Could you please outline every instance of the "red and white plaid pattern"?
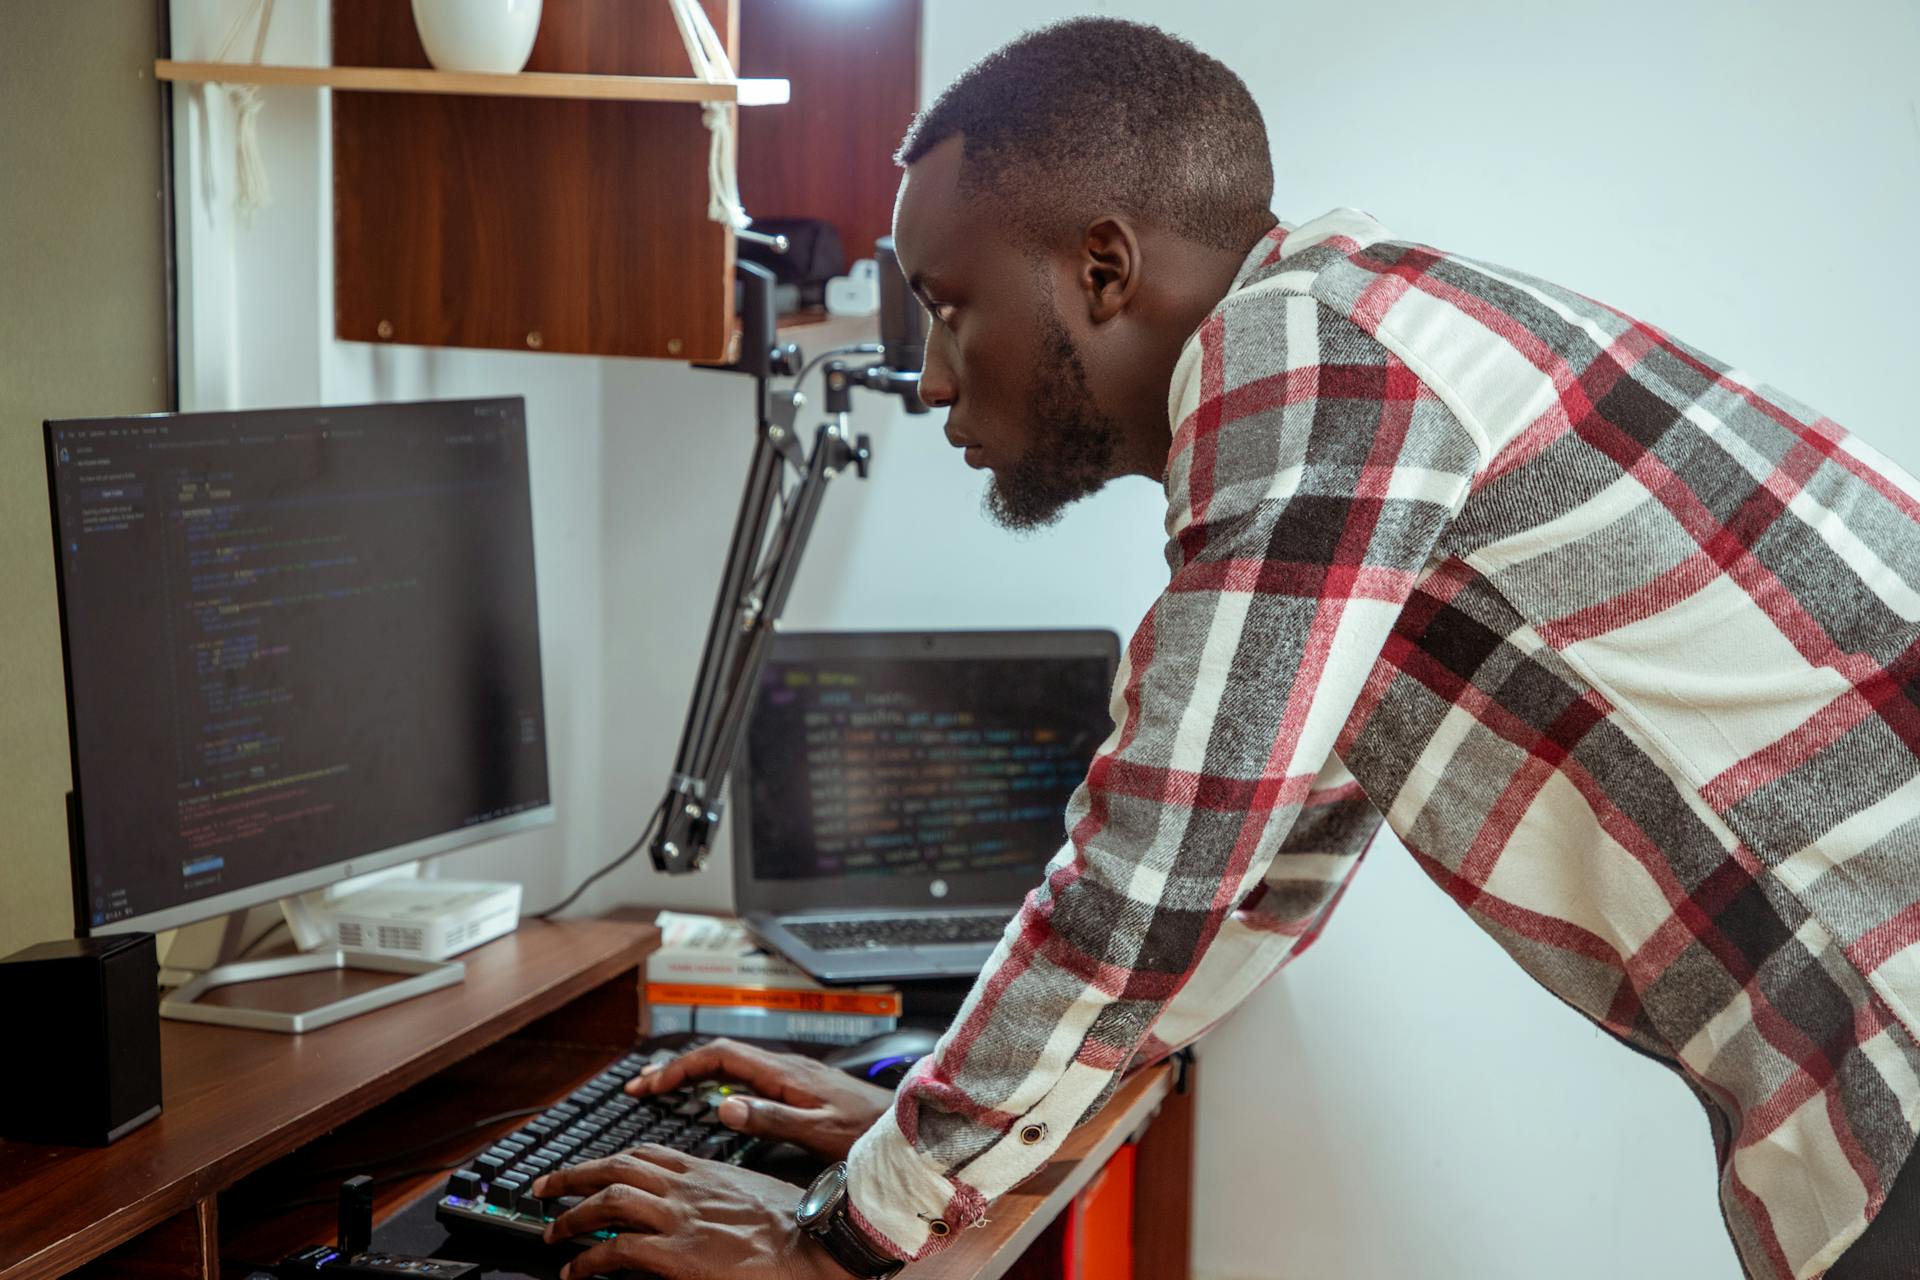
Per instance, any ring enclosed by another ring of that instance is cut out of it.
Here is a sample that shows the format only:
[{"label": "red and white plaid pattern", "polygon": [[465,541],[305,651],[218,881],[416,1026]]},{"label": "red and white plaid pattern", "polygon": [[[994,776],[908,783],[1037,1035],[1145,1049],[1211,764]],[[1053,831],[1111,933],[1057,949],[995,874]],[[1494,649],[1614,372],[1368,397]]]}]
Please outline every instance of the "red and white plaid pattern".
[{"label": "red and white plaid pattern", "polygon": [[1174,379],[1168,522],[1171,581],[1131,642],[1115,689],[1115,729],[1069,809],[1070,839],[1014,921],[954,1025],[850,1158],[851,1200],[867,1230],[906,1259],[930,1254],[1044,1160],[1110,1093],[1123,1069],[1201,1034],[1319,933],[1383,815],[1434,880],[1540,981],[1623,1043],[1672,1067],[1706,1106],[1719,1152],[1722,1204],[1740,1259],[1754,1277],[1818,1277],[1866,1227],[1913,1146],[1920,1099],[1920,486],[1830,421],[1654,328],[1553,284],[1393,239],[1365,215],[1344,210],[1264,241],[1185,351]]}]

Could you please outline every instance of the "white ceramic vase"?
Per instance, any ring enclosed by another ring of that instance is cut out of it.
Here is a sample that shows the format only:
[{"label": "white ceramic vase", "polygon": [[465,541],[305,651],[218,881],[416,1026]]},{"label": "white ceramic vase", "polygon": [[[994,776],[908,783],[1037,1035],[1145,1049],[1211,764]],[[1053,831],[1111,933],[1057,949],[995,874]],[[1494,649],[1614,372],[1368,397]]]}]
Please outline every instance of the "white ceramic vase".
[{"label": "white ceramic vase", "polygon": [[411,0],[416,28],[430,61],[439,70],[513,74],[520,72],[528,61],[539,25],[543,0]]}]

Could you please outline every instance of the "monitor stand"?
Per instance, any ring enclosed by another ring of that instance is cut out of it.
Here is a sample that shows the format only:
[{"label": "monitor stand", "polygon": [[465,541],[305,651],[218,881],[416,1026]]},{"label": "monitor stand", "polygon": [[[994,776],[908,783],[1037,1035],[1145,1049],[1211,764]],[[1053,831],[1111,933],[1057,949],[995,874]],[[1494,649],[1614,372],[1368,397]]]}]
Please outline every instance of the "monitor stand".
[{"label": "monitor stand", "polygon": [[[462,981],[466,969],[462,961],[429,961],[331,950],[215,965],[169,993],[159,1005],[162,1018],[296,1034],[307,1032]],[[312,1008],[294,1011],[196,1002],[208,991],[228,985],[315,972],[348,969],[407,975],[402,979]]]},{"label": "monitor stand", "polygon": [[[283,919],[297,953],[247,959],[280,925],[260,926],[268,906],[242,910],[181,928],[168,944],[164,971],[179,984],[161,1004],[162,1017],[296,1034],[317,1028],[464,980],[464,965],[447,957],[513,931],[519,920],[520,888],[517,884],[422,879],[417,861],[359,876],[308,894],[283,898],[272,907]],[[396,980],[305,1010],[247,1007],[225,1001],[205,1002],[201,998],[217,987],[331,970],[356,970],[401,976]],[[339,943],[377,935],[380,947],[339,949]]]}]

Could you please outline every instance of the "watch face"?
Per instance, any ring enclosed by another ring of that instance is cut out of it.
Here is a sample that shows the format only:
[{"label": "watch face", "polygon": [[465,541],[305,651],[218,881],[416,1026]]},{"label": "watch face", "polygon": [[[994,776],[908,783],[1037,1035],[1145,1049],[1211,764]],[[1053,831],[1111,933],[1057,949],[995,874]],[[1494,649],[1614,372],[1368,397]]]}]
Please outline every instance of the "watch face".
[{"label": "watch face", "polygon": [[844,1193],[847,1174],[844,1162],[828,1167],[812,1184],[802,1198],[796,1211],[797,1223],[803,1228],[811,1227],[831,1213],[838,1205]]}]

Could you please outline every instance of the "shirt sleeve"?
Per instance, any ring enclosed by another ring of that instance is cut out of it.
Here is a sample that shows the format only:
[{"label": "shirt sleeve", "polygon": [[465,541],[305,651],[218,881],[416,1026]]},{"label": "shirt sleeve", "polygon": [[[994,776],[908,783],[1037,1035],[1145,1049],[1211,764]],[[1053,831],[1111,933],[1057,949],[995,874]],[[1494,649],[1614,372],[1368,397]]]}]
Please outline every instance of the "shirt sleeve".
[{"label": "shirt sleeve", "polygon": [[[888,1114],[857,1142],[849,1158],[849,1212],[877,1246],[906,1261],[930,1256],[983,1216],[990,1201],[1041,1167],[1075,1126],[1098,1110],[1154,1032],[1172,1010],[1189,1027],[1220,1016],[1251,987],[1245,977],[1213,976],[1237,950],[1271,969],[1311,934],[1341,871],[1339,856],[1307,851],[1275,881],[1271,874],[1411,591],[1481,464],[1473,438],[1411,370],[1351,321],[1305,296],[1262,285],[1229,295],[1188,343],[1172,380],[1168,518],[1170,581],[1127,646],[1114,689],[1114,729],[1067,809],[1068,841],[1021,907],[941,1043],[904,1081]],[[1234,914],[1265,883],[1257,922]],[[1220,963],[1207,958],[1224,938],[1231,949]]]},{"label": "shirt sleeve", "polygon": [[1321,935],[1382,823],[1382,817],[1337,756],[1322,769],[1294,824],[1278,848],[1262,882],[1228,916],[1192,974],[1164,1008],[1138,1051],[1129,1070],[1151,1065],[1196,1042]]}]

